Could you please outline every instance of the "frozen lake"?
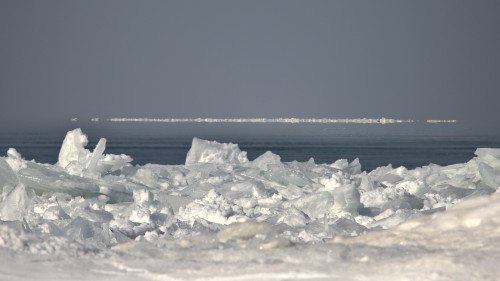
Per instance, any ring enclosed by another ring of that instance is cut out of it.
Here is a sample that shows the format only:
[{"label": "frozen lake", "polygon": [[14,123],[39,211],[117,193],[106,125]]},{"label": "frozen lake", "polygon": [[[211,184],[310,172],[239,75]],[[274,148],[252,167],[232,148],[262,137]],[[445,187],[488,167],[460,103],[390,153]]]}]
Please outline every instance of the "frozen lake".
[{"label": "frozen lake", "polygon": [[90,141],[79,129],[68,133],[63,141],[52,138],[1,138],[8,155],[0,158],[0,248],[1,254],[0,279],[6,280],[245,280],[495,280],[500,273],[497,262],[500,257],[500,199],[498,191],[500,184],[500,149],[475,147],[496,147],[496,143],[487,140],[459,139],[340,139],[247,140],[237,144],[194,139],[189,141],[177,139],[98,139]]}]

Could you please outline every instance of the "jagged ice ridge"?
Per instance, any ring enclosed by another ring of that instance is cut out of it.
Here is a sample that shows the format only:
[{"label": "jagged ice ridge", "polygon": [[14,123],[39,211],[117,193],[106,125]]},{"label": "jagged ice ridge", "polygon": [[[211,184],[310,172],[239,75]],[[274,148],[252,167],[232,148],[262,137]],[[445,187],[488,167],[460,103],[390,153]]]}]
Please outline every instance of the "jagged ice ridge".
[{"label": "jagged ice ridge", "polygon": [[[316,164],[312,158],[306,162],[281,162],[279,156],[268,151],[251,162],[237,144],[221,143],[194,138],[184,165],[133,165],[131,156],[105,154],[106,140],[101,139],[92,152],[85,148],[89,140],[79,128],[67,133],[60,150],[58,162],[54,165],[25,160],[14,148],[8,149],[6,157],[0,157],[0,251],[12,253],[17,257],[64,257],[74,264],[86,260],[92,269],[106,265],[111,277],[124,273],[138,279],[168,279],[175,276],[182,279],[236,277],[257,278],[256,272],[263,272],[265,278],[279,278],[301,279],[303,275],[327,278],[341,276],[348,280],[352,273],[397,280],[419,272],[430,279],[465,277],[479,280],[490,272],[498,272],[492,260],[500,256],[500,198],[497,190],[500,185],[500,149],[478,148],[470,161],[443,167],[432,164],[411,170],[401,167],[384,166],[367,173],[362,171],[358,158],[351,162],[342,159],[330,164]],[[195,261],[201,268],[193,278],[182,269],[164,268],[155,261],[185,265]],[[216,264],[226,265],[251,264],[227,276]],[[88,277],[105,279],[97,269],[87,271]],[[48,279],[61,279],[48,272],[40,272]],[[280,263],[284,269],[266,265],[271,261]],[[470,256],[481,257],[483,262],[470,261]],[[344,264],[334,270],[327,265]],[[4,261],[4,271],[13,262]],[[46,258],[47,267],[54,266],[50,259]],[[409,270],[398,271],[388,270],[403,267]],[[472,266],[484,275],[471,271]],[[405,260],[421,262],[407,264]],[[37,267],[28,261],[27,266]]]}]

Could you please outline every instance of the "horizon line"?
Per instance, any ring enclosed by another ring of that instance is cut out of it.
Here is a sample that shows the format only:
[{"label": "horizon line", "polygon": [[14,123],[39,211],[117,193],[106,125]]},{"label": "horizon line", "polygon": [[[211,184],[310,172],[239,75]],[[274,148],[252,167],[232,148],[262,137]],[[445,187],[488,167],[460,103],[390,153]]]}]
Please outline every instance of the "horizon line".
[{"label": "horizon line", "polygon": [[381,124],[404,123],[413,123],[414,120],[391,119],[382,117],[383,118],[344,118],[340,119],[320,118],[109,118],[105,121],[116,122],[149,122],[172,123],[290,123],[294,124],[303,123],[340,123],[345,124],[349,123],[366,124]]},{"label": "horizon line", "polygon": [[[390,124],[413,123],[416,121],[409,119],[408,120],[387,118],[383,117],[379,118],[341,118],[337,119],[327,118],[125,118],[121,117],[119,118],[108,118],[104,121],[113,122],[139,122],[162,123],[286,123],[295,124],[302,123],[339,124]],[[457,123],[458,121],[453,119],[445,120],[430,119],[423,121],[429,124],[442,123]],[[100,118],[97,117],[91,118],[91,122],[100,122]],[[71,121],[76,122],[79,118],[71,118]]]}]

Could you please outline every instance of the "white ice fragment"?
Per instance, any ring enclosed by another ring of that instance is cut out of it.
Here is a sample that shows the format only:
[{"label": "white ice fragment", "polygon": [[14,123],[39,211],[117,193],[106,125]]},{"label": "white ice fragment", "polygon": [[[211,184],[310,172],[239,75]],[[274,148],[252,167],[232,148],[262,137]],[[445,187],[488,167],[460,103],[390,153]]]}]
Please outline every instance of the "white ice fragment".
[{"label": "white ice fragment", "polygon": [[330,165],[330,167],[340,170],[341,170],[350,174],[357,174],[361,173],[361,165],[358,158],[355,158],[350,164],[347,159],[339,159]]},{"label": "white ice fragment", "polygon": [[201,199],[197,199],[184,207],[179,208],[178,216],[181,220],[193,223],[197,218],[201,218],[207,221],[215,223],[227,225],[227,224],[231,223],[230,217],[235,216],[243,216],[244,214],[242,209],[231,201],[226,199],[221,195],[212,189],[208,193],[206,196]]},{"label": "white ice fragment", "polygon": [[252,161],[253,166],[257,167],[261,170],[269,170],[268,166],[271,165],[275,164],[279,164],[281,160],[279,155],[274,154],[270,151],[266,151],[266,152],[258,157]]},{"label": "white ice fragment", "polygon": [[347,168],[349,164],[347,159],[338,159],[338,160],[331,164],[330,167],[340,170],[346,169]]},{"label": "white ice fragment", "polygon": [[276,190],[272,189],[266,189],[264,185],[260,182],[257,182],[252,184],[252,193],[253,197],[260,198],[268,198],[273,196],[273,194],[276,194]]},{"label": "white ice fragment", "polygon": [[263,172],[265,177],[272,182],[277,183],[277,185],[273,186],[273,184],[270,185],[274,187],[280,186],[285,186],[290,189],[294,186],[299,187],[303,187],[311,183],[311,181],[297,166],[299,162],[294,162],[290,163],[283,163],[275,165],[268,165],[268,170]]},{"label": "white ice fragment", "polygon": [[91,239],[96,240],[99,238],[104,238],[102,234],[103,229],[101,229],[94,223],[92,223],[85,219],[81,217],[77,217],[70,222],[63,230],[63,231],[67,237],[73,239],[83,241],[81,240]]},{"label": "white ice fragment", "polygon": [[14,148],[9,148],[7,152],[7,156],[11,158],[18,159],[22,159],[21,154]]},{"label": "white ice fragment", "polygon": [[86,196],[93,192],[97,192],[99,189],[95,179],[89,178],[85,178],[78,176],[74,176],[62,171],[60,167],[29,162],[27,162],[28,167],[20,171],[19,174],[20,181],[27,187],[34,189],[38,193],[49,192],[47,193],[62,192],[75,196]]},{"label": "white ice fragment", "polygon": [[347,212],[353,214],[357,212],[359,208],[360,204],[360,194],[357,188],[357,186],[352,183],[350,177],[342,172],[333,173],[329,179],[322,179],[321,182],[324,186],[323,191],[329,191],[333,195],[334,203],[333,209],[336,213],[339,212]]},{"label": "white ice fragment", "polygon": [[374,188],[372,180],[370,179],[366,173],[367,172],[363,172],[359,177],[362,179],[358,188],[361,191],[368,192],[373,190]]},{"label": "white ice fragment", "polygon": [[90,152],[84,148],[88,143],[87,136],[82,132],[80,128],[77,128],[67,133],[60,150],[57,163],[60,167],[64,168],[73,161],[84,165],[87,163]]},{"label": "white ice fragment", "polygon": [[324,187],[321,189],[324,191],[332,191],[337,188],[340,187],[345,184],[350,182],[348,178],[341,172],[337,173],[332,173],[330,177],[331,178],[324,178],[320,180],[320,182]]},{"label": "white ice fragment", "polygon": [[15,149],[13,148],[9,148],[7,152],[7,156],[8,156],[6,159],[7,162],[14,171],[18,172],[18,171],[27,167],[26,162],[22,157],[20,153]]},{"label": "white ice fragment", "polygon": [[18,184],[14,189],[9,192],[4,200],[0,204],[0,219],[5,221],[22,220],[33,208],[31,201],[27,193],[23,184]]},{"label": "white ice fragment", "polygon": [[414,195],[419,197],[423,197],[424,194],[428,192],[430,188],[426,183],[419,179],[415,180],[405,180],[400,182],[396,184],[395,188],[402,188],[408,192],[409,194]]},{"label": "white ice fragment", "polygon": [[44,211],[43,215],[42,215],[44,219],[49,220],[55,220],[68,219],[70,218],[68,214],[64,212],[64,210],[58,205],[53,205],[55,206],[51,206]]},{"label": "white ice fragment", "polygon": [[297,199],[290,201],[286,202],[286,204],[283,204],[285,207],[294,206],[299,210],[305,213],[311,218],[320,218],[324,217],[324,214],[330,212],[334,203],[333,198],[330,192],[317,192],[307,195],[305,195]]},{"label": "white ice fragment", "polygon": [[304,227],[310,219],[309,218],[305,213],[299,210],[293,206],[287,208],[286,212],[279,218],[277,222],[280,223],[284,223],[292,227]]},{"label": "white ice fragment", "polygon": [[119,155],[109,154],[104,154],[98,162],[96,170],[102,174],[109,172],[113,172],[122,168],[126,166],[127,164],[133,160],[130,156],[123,154]]},{"label": "white ice fragment", "polygon": [[151,214],[149,210],[147,208],[139,206],[138,206],[134,209],[133,209],[129,218],[130,221],[137,223],[150,223],[151,220],[150,219]]},{"label": "white ice fragment", "polygon": [[237,144],[227,143],[219,143],[215,141],[210,141],[204,140],[197,138],[193,138],[192,145],[189,151],[188,151],[185,163],[186,165],[200,163],[209,163],[222,164],[226,163],[235,164],[241,164],[249,162],[246,155],[246,152],[240,150]]},{"label": "white ice fragment", "polygon": [[500,187],[500,171],[499,171],[484,163],[479,163],[478,166],[479,173],[484,183],[489,186],[493,188],[497,188]]},{"label": "white ice fragment", "polygon": [[355,158],[350,164],[349,162],[348,171],[349,173],[355,175],[353,174],[357,174],[361,173],[361,164],[359,160],[359,158]]},{"label": "white ice fragment", "polygon": [[475,152],[473,153],[476,155],[480,158],[482,157],[491,156],[499,160],[500,160],[500,149],[498,148],[477,148]]},{"label": "white ice fragment", "polygon": [[272,196],[271,197],[263,198],[258,199],[257,201],[259,206],[266,208],[280,208],[278,207],[282,204],[283,198],[284,197],[280,194],[272,194]]},{"label": "white ice fragment", "polygon": [[13,169],[10,163],[8,163],[8,159],[0,158],[0,189],[5,187],[6,186],[14,187],[18,185],[19,181],[18,177],[16,173],[17,171]]},{"label": "white ice fragment", "polygon": [[157,232],[158,231],[149,231],[144,234],[144,238],[146,241],[153,242],[157,240],[158,240],[159,236]]},{"label": "white ice fragment", "polygon": [[347,212],[353,214],[357,213],[360,206],[360,194],[355,186],[351,184],[347,184],[340,187],[335,188],[332,192],[334,200],[334,207],[333,207],[336,212]]},{"label": "white ice fragment", "polygon": [[137,205],[142,206],[146,206],[150,204],[153,201],[154,197],[152,192],[146,189],[143,189],[139,190],[133,190],[133,195],[134,201]]}]

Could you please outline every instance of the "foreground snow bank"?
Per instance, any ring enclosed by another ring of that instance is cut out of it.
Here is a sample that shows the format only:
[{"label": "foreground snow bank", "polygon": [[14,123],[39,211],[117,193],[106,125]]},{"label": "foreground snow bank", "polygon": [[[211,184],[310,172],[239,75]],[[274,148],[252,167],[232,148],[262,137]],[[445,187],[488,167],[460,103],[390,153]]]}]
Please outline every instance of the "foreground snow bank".
[{"label": "foreground snow bank", "polygon": [[[473,279],[484,279],[466,269],[476,266],[486,271],[498,271],[489,261],[500,253],[499,237],[500,229],[498,188],[500,184],[500,149],[480,148],[469,162],[444,167],[432,164],[412,170],[388,165],[365,173],[357,159],[350,163],[345,158],[330,164],[315,164],[313,159],[307,162],[281,162],[279,156],[269,151],[251,162],[236,144],[224,144],[195,138],[183,166],[154,165],[132,166],[130,156],[104,154],[106,141],[102,138],[92,152],[85,148],[88,138],[77,128],[66,135],[56,165],[27,161],[12,147],[0,161],[0,247],[21,259],[32,255],[72,257],[65,262],[77,262],[90,258],[89,263],[107,261],[111,277],[126,273],[138,278],[187,277],[187,272],[158,265],[198,262],[199,268],[195,276],[204,278],[214,274],[219,278],[225,277],[224,268],[237,264],[247,265],[226,278],[231,279],[237,276],[301,279],[302,272],[316,272],[318,278],[356,276],[351,273],[383,276],[396,268],[407,268],[393,276],[406,277],[420,273],[435,273],[448,278],[468,276]],[[483,259],[481,263],[469,261],[471,255]],[[88,278],[105,278],[98,273]],[[48,268],[53,265],[50,258],[46,258]],[[60,278],[46,273],[47,279]],[[334,270],[329,264],[342,264]],[[262,277],[255,276],[255,269],[262,273]]]}]

